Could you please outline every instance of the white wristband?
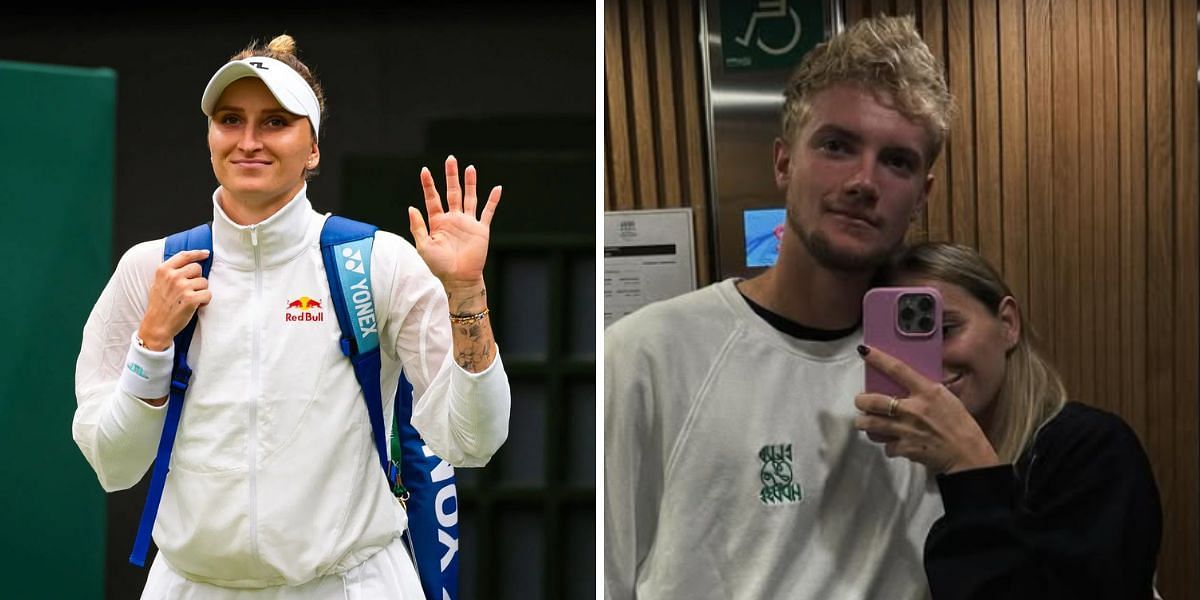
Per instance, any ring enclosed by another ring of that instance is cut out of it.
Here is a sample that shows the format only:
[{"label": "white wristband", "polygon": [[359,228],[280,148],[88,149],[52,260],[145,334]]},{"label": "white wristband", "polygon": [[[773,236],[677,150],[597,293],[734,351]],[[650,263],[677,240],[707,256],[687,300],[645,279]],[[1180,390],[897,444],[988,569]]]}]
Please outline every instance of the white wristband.
[{"label": "white wristband", "polygon": [[118,385],[121,390],[135,397],[143,399],[155,399],[167,396],[170,388],[171,374],[173,368],[174,348],[173,343],[163,351],[152,351],[140,346],[137,342],[137,334],[135,330],[122,370]]}]

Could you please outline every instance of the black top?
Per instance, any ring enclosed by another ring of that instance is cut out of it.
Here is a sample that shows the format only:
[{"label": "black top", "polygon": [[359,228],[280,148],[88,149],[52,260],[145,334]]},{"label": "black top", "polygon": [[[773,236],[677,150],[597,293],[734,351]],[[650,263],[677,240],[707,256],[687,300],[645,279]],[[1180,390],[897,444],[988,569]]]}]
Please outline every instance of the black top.
[{"label": "black top", "polygon": [[846,329],[830,330],[813,328],[791,320],[768,309],[756,303],[739,290],[743,298],[754,312],[762,318],[775,329],[783,333],[802,340],[819,341],[831,341],[843,338],[855,332],[859,328],[860,323]]},{"label": "black top", "polygon": [[925,566],[934,600],[981,599],[1152,599],[1152,582],[1162,531],[1161,503],[1149,462],[1133,430],[1116,415],[1072,401],[1039,431],[1031,448],[1022,455],[1015,468],[1010,465],[965,471],[937,477],[947,514],[932,526],[925,548]]}]

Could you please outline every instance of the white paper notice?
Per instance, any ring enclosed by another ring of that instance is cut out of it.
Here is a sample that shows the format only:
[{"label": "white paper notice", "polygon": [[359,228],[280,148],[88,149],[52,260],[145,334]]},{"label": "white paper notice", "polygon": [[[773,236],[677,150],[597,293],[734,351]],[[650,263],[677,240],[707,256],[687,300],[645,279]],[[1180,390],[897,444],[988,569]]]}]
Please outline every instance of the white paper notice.
[{"label": "white paper notice", "polygon": [[604,309],[605,328],[622,317],[649,303],[673,297],[694,290],[696,285],[692,220],[692,208],[605,212]]}]

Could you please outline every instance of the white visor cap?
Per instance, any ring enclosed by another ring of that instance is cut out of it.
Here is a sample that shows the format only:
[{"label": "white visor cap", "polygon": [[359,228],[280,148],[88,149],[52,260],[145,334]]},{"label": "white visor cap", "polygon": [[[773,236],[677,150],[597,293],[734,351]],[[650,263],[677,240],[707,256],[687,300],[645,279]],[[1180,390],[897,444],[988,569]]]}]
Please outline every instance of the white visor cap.
[{"label": "white visor cap", "polygon": [[244,59],[230,62],[221,67],[213,76],[207,85],[203,94],[201,107],[203,112],[211,118],[221,95],[227,86],[237,80],[246,77],[256,77],[262,80],[269,90],[285,110],[294,114],[307,117],[311,122],[314,132],[314,138],[319,133],[320,109],[315,93],[302,76],[285,63],[268,57],[251,57]]}]

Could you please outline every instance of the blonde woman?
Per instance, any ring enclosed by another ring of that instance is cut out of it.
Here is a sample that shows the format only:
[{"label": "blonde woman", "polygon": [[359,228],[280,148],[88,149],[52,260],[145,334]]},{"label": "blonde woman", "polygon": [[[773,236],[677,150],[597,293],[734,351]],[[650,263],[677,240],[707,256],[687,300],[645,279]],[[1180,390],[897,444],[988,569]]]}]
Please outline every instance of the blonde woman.
[{"label": "blonde woman", "polygon": [[[164,239],[142,242],[126,252],[88,319],[77,367],[74,438],[108,492],[137,484],[152,463],[164,423],[176,334],[196,315],[199,323],[188,357],[193,371],[153,532],[159,552],[149,572],[143,599],[225,599],[424,598],[421,584],[401,537],[409,521],[380,468],[361,388],[349,360],[337,349],[341,331],[332,309],[319,238],[327,216],[312,210],[305,183],[319,166],[325,95],[309,68],[296,57],[294,40],[285,34],[265,46],[252,45],[219,68],[205,87],[201,102],[217,189],[207,198],[175,189],[163,199],[212,203],[213,262],[208,277],[202,276],[203,250],[182,252],[163,262]],[[414,424],[434,453],[458,466],[483,466],[508,435],[509,388],[492,335],[482,277],[492,215],[501,194],[497,187],[477,218],[476,174],[469,166],[460,187],[457,162],[446,161],[446,208],[427,169],[420,173],[430,224],[412,207],[409,211],[416,248],[394,234],[378,231],[369,254],[372,314],[357,314],[378,332],[386,423],[402,368],[414,387]],[[288,308],[302,296],[309,319],[289,319]]]},{"label": "blonde woman", "polygon": [[884,447],[887,455],[921,463],[936,473],[946,514],[935,523],[926,542],[924,562],[934,599],[1041,598],[1119,599],[1150,598],[1161,533],[1161,506],[1151,467],[1135,433],[1118,416],[1070,400],[1056,371],[1034,348],[1016,298],[994,270],[971,247],[931,242],[903,250],[886,276],[891,284],[933,286],[944,299],[943,381],[929,381],[882,351],[861,347],[865,361],[906,386],[910,394],[902,399],[863,393],[854,402],[862,413],[855,426]]}]

